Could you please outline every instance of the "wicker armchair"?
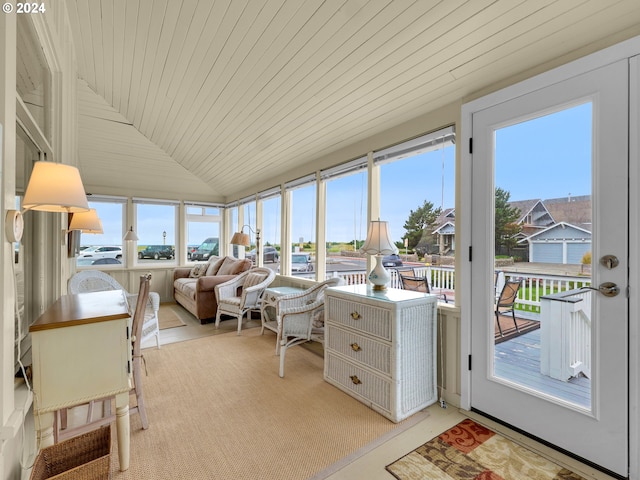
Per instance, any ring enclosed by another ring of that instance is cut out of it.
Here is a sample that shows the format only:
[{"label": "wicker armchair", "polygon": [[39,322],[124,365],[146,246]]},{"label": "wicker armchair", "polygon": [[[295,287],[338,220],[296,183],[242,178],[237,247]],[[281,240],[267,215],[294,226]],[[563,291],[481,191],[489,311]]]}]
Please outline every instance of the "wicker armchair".
[{"label": "wicker armchair", "polygon": [[335,277],[320,283],[300,293],[282,296],[278,299],[279,327],[278,337],[280,341],[280,363],[279,376],[284,378],[284,368],[285,354],[287,349],[296,345],[312,340],[324,343],[324,290],[328,287],[340,286],[343,282],[341,278]]},{"label": "wicker armchair", "polygon": [[246,313],[252,310],[259,309],[262,295],[264,291],[273,281],[276,275],[274,271],[268,268],[252,268],[240,274],[231,280],[215,286],[216,297],[218,302],[215,325],[217,329],[221,320],[221,315],[228,315],[237,318],[238,322],[237,334],[241,334],[242,321]]},{"label": "wicker armchair", "polygon": [[[111,276],[101,271],[95,270],[85,270],[77,273],[72,276],[68,283],[68,287],[69,293],[74,294],[89,292],[109,290],[121,290],[125,291],[129,308],[129,312],[133,315],[136,305],[138,294],[133,294],[129,293]],[[156,292],[149,292],[147,305],[142,330],[142,341],[144,341],[154,335],[155,337],[157,348],[160,348],[158,314],[160,303],[160,295]]]}]

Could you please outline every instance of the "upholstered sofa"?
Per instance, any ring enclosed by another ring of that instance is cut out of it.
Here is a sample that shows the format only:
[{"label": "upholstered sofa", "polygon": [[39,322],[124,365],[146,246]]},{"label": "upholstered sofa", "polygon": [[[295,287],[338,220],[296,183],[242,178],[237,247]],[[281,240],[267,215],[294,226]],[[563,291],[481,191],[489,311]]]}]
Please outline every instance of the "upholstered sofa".
[{"label": "upholstered sofa", "polygon": [[175,268],[174,273],[174,297],[177,302],[199,319],[202,324],[211,322],[215,320],[217,309],[217,302],[215,290],[215,286],[232,279],[237,275],[251,268],[251,261],[247,259],[242,260],[228,256],[223,258],[213,257],[206,263],[197,264],[191,268]]}]

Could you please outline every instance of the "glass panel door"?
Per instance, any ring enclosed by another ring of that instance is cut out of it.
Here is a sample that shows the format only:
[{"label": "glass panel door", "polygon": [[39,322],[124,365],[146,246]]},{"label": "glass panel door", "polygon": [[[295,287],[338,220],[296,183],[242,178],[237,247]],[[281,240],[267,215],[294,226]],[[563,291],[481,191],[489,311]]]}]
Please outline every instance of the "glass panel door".
[{"label": "glass panel door", "polygon": [[628,467],[627,360],[628,303],[626,298],[628,250],[628,140],[628,62],[622,61],[539,89],[473,113],[472,232],[473,257],[471,265],[471,352],[471,407],[620,475],[626,475]]}]

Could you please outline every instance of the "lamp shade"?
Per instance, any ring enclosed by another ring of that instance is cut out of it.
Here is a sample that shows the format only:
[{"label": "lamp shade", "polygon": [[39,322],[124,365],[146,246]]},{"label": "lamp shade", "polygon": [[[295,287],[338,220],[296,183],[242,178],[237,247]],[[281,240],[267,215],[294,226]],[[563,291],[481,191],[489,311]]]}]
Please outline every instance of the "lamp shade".
[{"label": "lamp shade", "polygon": [[382,254],[383,255],[394,254],[398,252],[398,250],[391,240],[387,221],[373,220],[370,223],[366,240],[359,252],[374,255]]},{"label": "lamp shade", "polygon": [[28,210],[33,210],[53,212],[63,212],[72,213],[89,211],[89,207],[79,171],[76,167],[47,161],[39,161],[34,163],[33,168],[23,201],[23,209]]},{"label": "lamp shade", "polygon": [[99,234],[103,234],[103,229],[102,224],[97,214],[96,209],[91,209],[85,212],[73,213],[69,226],[69,230],[79,230],[84,233]]},{"label": "lamp shade", "polygon": [[133,228],[131,225],[130,230],[128,230],[123,239],[126,241],[138,241],[139,239],[135,232],[134,233]]},{"label": "lamp shade", "polygon": [[234,233],[230,242],[230,244],[234,245],[238,245],[246,247],[250,246],[250,240],[249,235],[242,232],[237,232],[235,233]]}]

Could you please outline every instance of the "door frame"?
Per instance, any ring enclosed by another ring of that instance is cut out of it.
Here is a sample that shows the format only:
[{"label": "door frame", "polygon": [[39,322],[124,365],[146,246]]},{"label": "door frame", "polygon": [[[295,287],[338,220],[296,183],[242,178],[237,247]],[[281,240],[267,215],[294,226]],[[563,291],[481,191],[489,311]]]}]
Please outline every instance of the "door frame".
[{"label": "door frame", "polygon": [[[468,367],[471,350],[471,246],[472,219],[470,214],[472,202],[472,156],[470,152],[472,132],[472,113],[571,78],[620,60],[630,59],[629,158],[629,205],[640,205],[640,165],[640,141],[638,133],[640,129],[640,61],[634,57],[640,54],[640,36],[629,40],[561,66],[462,105],[460,143],[460,166],[459,187],[461,208],[456,234],[460,248],[460,274],[457,289],[460,295],[461,315],[460,356],[461,373],[460,407],[465,410],[471,410],[471,375]],[[633,348],[629,348],[629,399],[629,478],[640,480],[640,380],[640,352]],[[630,209],[629,224],[629,283],[630,287],[629,304],[629,345],[637,345],[640,341],[640,326],[636,320],[640,315],[640,302],[634,286],[640,285],[640,209]]]}]

